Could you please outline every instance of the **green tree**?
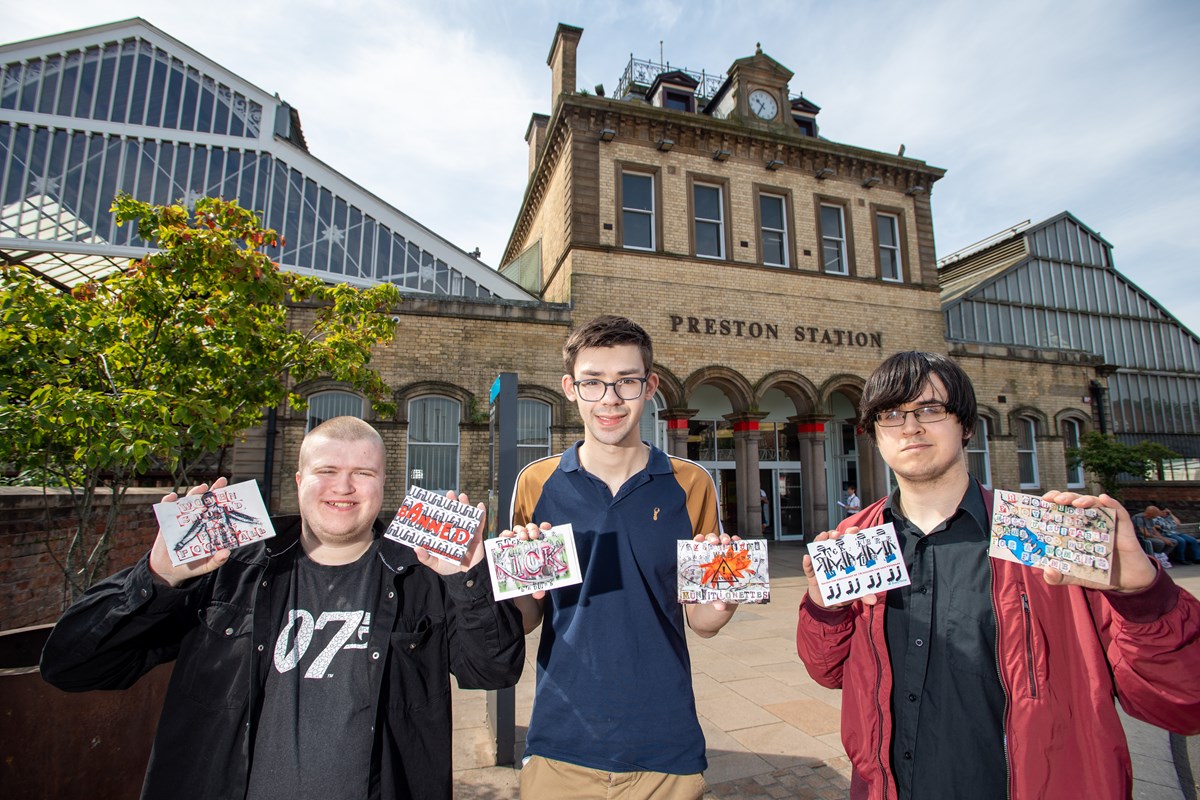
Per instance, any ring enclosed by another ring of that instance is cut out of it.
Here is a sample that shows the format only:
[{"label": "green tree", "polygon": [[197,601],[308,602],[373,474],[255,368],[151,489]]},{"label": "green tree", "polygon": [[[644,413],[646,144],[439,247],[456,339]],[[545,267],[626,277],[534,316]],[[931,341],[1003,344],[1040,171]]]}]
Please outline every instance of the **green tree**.
[{"label": "green tree", "polygon": [[[63,292],[18,267],[0,267],[0,460],[35,484],[67,487],[74,501],[79,526],[63,547],[49,549],[64,573],[64,603],[105,574],[110,539],[127,488],[152,468],[168,470],[180,488],[199,459],[233,443],[242,432],[260,422],[264,411],[287,401],[298,408],[303,402],[290,388],[307,379],[326,376],[347,383],[366,394],[381,413],[389,413],[385,384],[369,365],[372,347],[391,342],[395,325],[387,310],[400,301],[397,288],[388,284],[362,290],[280,270],[263,249],[279,246],[276,232],[262,227],[256,214],[220,199],[200,199],[191,213],[180,205],[152,206],[122,194],[112,204],[118,224],[136,223],[138,235],[157,249],[104,280]],[[98,511],[97,496],[112,493],[107,512]]]},{"label": "green tree", "polygon": [[1086,433],[1078,448],[1068,448],[1066,455],[1071,466],[1081,465],[1095,475],[1104,492],[1115,498],[1120,494],[1119,476],[1125,474],[1145,477],[1164,460],[1179,456],[1158,442],[1143,441],[1135,445],[1128,445],[1109,435],[1093,431]]}]

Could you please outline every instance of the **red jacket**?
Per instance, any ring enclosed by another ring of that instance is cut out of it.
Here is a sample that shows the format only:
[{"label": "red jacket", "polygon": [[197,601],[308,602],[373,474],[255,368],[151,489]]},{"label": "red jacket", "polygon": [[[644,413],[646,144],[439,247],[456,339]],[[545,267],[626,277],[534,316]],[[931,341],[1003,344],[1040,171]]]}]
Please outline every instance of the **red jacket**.
[{"label": "red jacket", "polygon": [[[1200,602],[1174,584],[1161,569],[1154,583],[1141,592],[1126,594],[1047,585],[1037,571],[1012,562],[990,559],[1000,675],[1007,699],[1004,728],[1011,800],[1047,800],[1072,797],[1103,799],[1131,796],[1132,772],[1126,739],[1112,699],[1115,695],[1129,714],[1159,727],[1187,735],[1200,734]],[[800,605],[796,649],[810,674],[821,686],[842,689],[842,741],[853,768],[850,797],[856,800],[889,800],[897,795],[890,762],[892,672],[885,639],[884,602],[871,606],[858,601],[834,610],[815,606],[806,594]],[[840,523],[838,530],[882,524],[883,500]],[[985,505],[991,513],[992,492],[984,490]]]}]

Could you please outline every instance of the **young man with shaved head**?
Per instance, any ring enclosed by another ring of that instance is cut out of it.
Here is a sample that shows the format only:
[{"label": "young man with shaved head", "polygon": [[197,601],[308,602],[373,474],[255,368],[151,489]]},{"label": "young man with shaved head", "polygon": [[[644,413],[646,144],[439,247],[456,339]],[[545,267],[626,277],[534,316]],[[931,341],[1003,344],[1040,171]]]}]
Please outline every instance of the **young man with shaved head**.
[{"label": "young man with shaved head", "polygon": [[[354,417],[338,417],[315,427],[303,440],[296,477],[300,518],[275,521],[277,537],[178,566],[172,564],[161,531],[148,555],[136,565],[94,586],[58,623],[43,652],[42,675],[50,682],[68,691],[126,688],[158,663],[176,661],[143,788],[143,798],[244,798],[248,799],[451,798],[450,672],[463,688],[500,688],[515,684],[523,667],[524,645],[520,614],[510,603],[494,603],[482,558],[482,524],[461,567],[380,537],[386,459],[383,442],[373,427]],[[196,496],[211,488],[201,484],[187,494]]]},{"label": "young man with shaved head", "polygon": [[1052,569],[1038,570],[988,556],[993,496],[968,474],[964,449],[978,421],[975,394],[968,377],[954,361],[938,353],[904,352],[890,357],[869,376],[860,405],[859,421],[895,475],[898,490],[816,537],[819,541],[885,523],[894,524],[912,581],[911,585],[830,607],[822,600],[809,557],[803,559],[809,589],[800,606],[796,646],[810,674],[823,686],[842,689],[842,739],[853,767],[850,798],[940,800],[1046,800],[1050,798],[1125,798],[1133,791],[1130,759],[1114,696],[1130,715],[1182,733],[1200,733],[1200,602],[1174,584],[1140,548],[1128,513],[1114,499],[1051,491],[1043,499],[1080,508],[1106,508],[1117,520],[1110,587],[1098,587]]}]

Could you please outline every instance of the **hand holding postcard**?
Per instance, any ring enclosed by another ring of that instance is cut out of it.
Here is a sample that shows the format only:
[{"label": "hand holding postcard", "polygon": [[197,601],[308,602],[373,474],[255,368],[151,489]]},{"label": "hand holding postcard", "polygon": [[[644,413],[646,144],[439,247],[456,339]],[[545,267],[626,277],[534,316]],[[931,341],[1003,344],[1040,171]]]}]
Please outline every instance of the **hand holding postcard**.
[{"label": "hand holding postcard", "polygon": [[446,495],[411,485],[400,508],[384,534],[388,538],[412,548],[421,547],[437,557],[456,564],[461,564],[469,548],[470,543],[482,520],[484,512],[477,507],[451,499]]},{"label": "hand holding postcard", "polygon": [[221,549],[231,550],[276,535],[256,482],[252,480],[188,496],[182,497],[172,502],[157,503],[153,506],[172,564],[179,565],[209,556]]},{"label": "hand holding postcard", "polygon": [[856,533],[811,543],[807,546],[823,601],[830,605],[843,603],[867,595],[909,585],[911,581],[900,550],[894,527],[890,522],[880,526],[860,530]]},{"label": "hand holding postcard", "polygon": [[770,594],[766,540],[760,539],[734,541],[727,545],[683,540],[677,542],[677,574],[678,602],[685,604],[709,603],[716,601],[739,604],[764,604],[769,602]]},{"label": "hand holding postcard", "polygon": [[540,538],[532,540],[520,540],[514,537],[486,539],[484,545],[495,600],[500,600],[578,584],[582,578],[571,524],[563,524],[541,532]]},{"label": "hand holding postcard", "polygon": [[1101,585],[1110,586],[1111,560],[1115,545],[1115,518],[1111,511],[1100,507],[1083,509],[1049,502],[1033,496],[998,489],[994,495],[994,504],[989,555],[995,558],[1040,568],[1050,567],[1062,573]]}]

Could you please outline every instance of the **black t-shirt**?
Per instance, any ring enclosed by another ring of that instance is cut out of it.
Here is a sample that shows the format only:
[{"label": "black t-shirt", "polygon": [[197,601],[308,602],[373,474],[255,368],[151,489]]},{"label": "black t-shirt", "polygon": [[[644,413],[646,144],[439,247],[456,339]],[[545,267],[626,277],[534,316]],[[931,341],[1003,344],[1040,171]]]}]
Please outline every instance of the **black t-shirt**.
[{"label": "black t-shirt", "polygon": [[287,603],[279,624],[264,693],[264,702],[253,748],[248,800],[334,800],[367,797],[373,739],[374,711],[366,661],[372,617],[378,598],[381,566],[376,543],[355,563],[333,566],[317,564],[301,554],[290,573],[291,584]]}]

